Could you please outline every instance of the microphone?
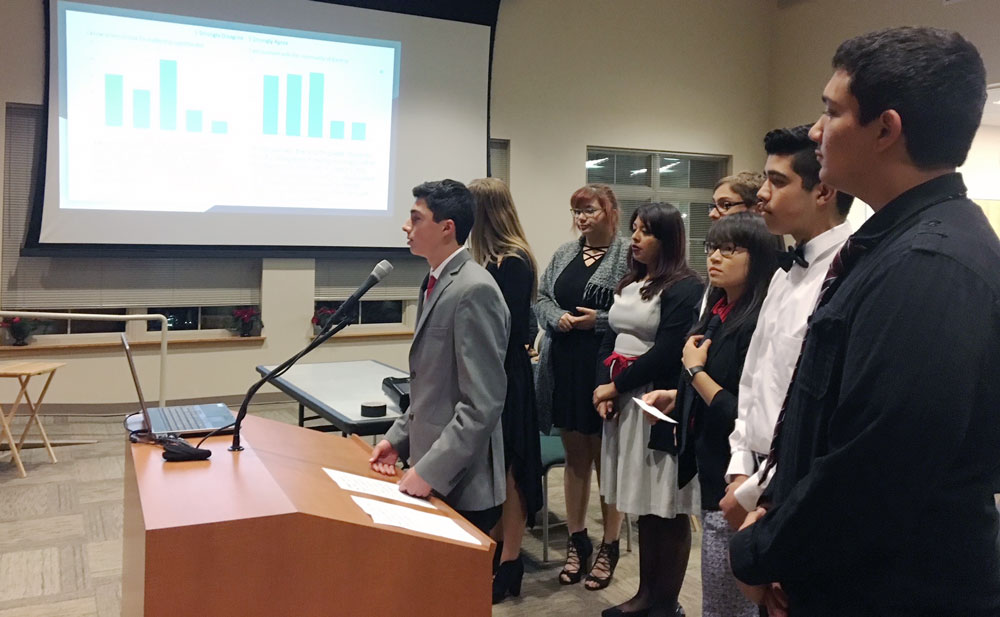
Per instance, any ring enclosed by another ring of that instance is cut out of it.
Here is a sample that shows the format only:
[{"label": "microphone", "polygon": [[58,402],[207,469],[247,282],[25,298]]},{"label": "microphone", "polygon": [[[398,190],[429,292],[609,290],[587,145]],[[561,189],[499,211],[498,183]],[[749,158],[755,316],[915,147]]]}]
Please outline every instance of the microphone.
[{"label": "microphone", "polygon": [[344,302],[327,323],[320,334],[315,337],[304,349],[274,368],[249,388],[241,405],[233,425],[233,441],[229,451],[243,451],[240,438],[241,424],[247,413],[247,409],[250,401],[257,391],[268,381],[281,375],[289,369],[302,357],[315,349],[338,332],[349,325],[349,321],[341,318],[356,306],[360,298],[372,287],[393,270],[393,266],[386,259],[377,264],[368,278],[348,300]]},{"label": "microphone", "polygon": [[710,341],[721,323],[720,315],[716,314],[711,318],[706,327],[703,339],[697,343],[696,347],[701,347],[706,341]]},{"label": "microphone", "polygon": [[374,268],[371,273],[362,285],[345,301],[340,306],[332,316],[327,321],[323,326],[324,331],[331,324],[336,324],[353,310],[359,302],[361,297],[369,290],[378,283],[393,270],[392,264],[387,260],[381,260]]}]

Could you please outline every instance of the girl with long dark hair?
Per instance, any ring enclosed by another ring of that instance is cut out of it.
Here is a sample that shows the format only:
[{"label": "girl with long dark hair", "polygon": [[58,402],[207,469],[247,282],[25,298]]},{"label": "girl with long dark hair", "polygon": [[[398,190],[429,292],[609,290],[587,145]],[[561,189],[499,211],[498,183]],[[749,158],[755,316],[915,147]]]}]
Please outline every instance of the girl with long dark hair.
[{"label": "girl with long dark hair", "polygon": [[[681,370],[680,353],[702,295],[703,285],[686,260],[686,237],[682,214],[671,204],[655,203],[640,206],[632,216],[632,247],[628,272],[618,285],[609,314],[609,328],[601,349],[601,384],[594,392],[593,401],[603,419],[602,465],[605,470],[601,491],[603,497],[620,511],[639,517],[640,585],[636,595],[626,603],[604,610],[603,616],[646,615],[654,607],[673,615],[690,548],[690,525],[687,515],[698,511],[698,486],[679,487],[676,454],[654,447],[652,427],[633,398],[658,388],[676,385]],[[618,555],[616,550],[603,555],[613,567]],[[595,570],[603,557],[598,555]]]},{"label": "girl with long dark hair", "polygon": [[725,474],[730,458],[729,436],[733,431],[737,413],[737,399],[744,360],[758,319],[758,314],[777,266],[776,253],[780,248],[779,239],[769,233],[761,216],[746,211],[722,218],[710,228],[705,244],[710,287],[706,311],[692,329],[682,352],[683,373],[677,390],[650,392],[643,397],[645,401],[669,412],[678,424],[657,423],[653,430],[677,431],[676,446],[680,451],[680,485],[694,486],[693,477],[697,472],[700,491],[703,526],[702,556],[703,615],[707,617],[755,617],[759,610],[743,597],[729,568],[728,543],[733,533],[720,511],[719,502],[725,494]]}]

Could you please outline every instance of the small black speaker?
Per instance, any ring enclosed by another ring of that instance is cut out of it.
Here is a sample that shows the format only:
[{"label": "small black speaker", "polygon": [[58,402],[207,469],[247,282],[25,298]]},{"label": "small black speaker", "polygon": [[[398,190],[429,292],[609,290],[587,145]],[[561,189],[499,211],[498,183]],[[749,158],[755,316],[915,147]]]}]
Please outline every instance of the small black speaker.
[{"label": "small black speaker", "polygon": [[385,393],[391,400],[397,404],[401,413],[406,411],[409,405],[410,399],[410,381],[409,377],[386,377],[382,383],[382,388]]}]

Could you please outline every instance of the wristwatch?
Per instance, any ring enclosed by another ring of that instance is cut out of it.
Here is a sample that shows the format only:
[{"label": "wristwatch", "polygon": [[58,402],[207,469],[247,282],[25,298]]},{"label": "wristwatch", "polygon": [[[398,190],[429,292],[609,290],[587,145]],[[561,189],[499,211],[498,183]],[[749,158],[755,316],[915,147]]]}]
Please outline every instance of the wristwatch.
[{"label": "wristwatch", "polygon": [[692,367],[689,368],[685,368],[685,370],[688,380],[689,381],[693,380],[694,376],[700,373],[705,371],[705,367],[701,365]]}]

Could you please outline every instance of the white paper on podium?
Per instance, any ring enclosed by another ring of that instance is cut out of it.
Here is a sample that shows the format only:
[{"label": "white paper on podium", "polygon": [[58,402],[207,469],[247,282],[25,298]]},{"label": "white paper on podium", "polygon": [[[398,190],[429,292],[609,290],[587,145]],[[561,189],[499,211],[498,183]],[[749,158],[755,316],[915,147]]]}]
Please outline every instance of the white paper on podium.
[{"label": "white paper on podium", "polygon": [[677,421],[664,414],[654,407],[646,403],[639,398],[633,397],[633,401],[637,403],[641,409],[650,415],[658,419],[666,421],[670,423],[677,424]]},{"label": "white paper on podium", "polygon": [[343,490],[375,496],[432,509],[438,509],[433,504],[426,500],[413,497],[400,492],[397,483],[380,480],[327,468],[323,468],[329,477]]},{"label": "white paper on podium", "polygon": [[431,535],[455,540],[472,544],[481,545],[480,541],[466,531],[453,520],[445,516],[420,511],[405,507],[357,496],[352,496],[353,500],[369,515],[376,524],[394,526]]}]

